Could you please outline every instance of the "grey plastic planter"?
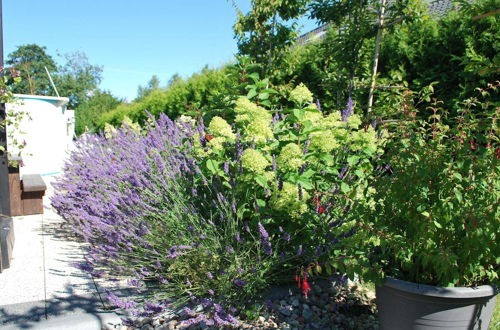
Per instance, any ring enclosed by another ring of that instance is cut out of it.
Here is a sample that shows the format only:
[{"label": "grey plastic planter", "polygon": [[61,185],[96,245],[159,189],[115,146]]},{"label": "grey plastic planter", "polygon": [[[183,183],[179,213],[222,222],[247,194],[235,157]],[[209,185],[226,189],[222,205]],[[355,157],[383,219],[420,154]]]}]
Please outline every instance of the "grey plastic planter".
[{"label": "grey plastic planter", "polygon": [[376,287],[376,294],[380,325],[381,330],[408,330],[412,329],[425,330],[437,329],[470,330],[487,330],[495,305],[497,290],[492,286],[486,285],[473,288],[459,287],[452,287],[448,288],[417,284],[389,278],[381,285]]}]

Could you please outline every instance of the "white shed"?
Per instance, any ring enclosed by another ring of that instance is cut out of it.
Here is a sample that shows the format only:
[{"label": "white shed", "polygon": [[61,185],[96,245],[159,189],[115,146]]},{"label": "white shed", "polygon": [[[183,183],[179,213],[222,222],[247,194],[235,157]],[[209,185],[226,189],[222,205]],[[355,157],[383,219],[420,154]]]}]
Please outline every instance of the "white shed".
[{"label": "white shed", "polygon": [[73,146],[74,128],[74,110],[67,110],[68,98],[64,97],[54,97],[31,95],[15,94],[15,102],[6,105],[7,111],[22,111],[28,115],[21,122],[19,128],[14,131],[14,127],[7,126],[7,133],[13,133],[13,137],[8,137],[8,150],[14,155],[17,151],[13,141],[14,139],[20,142],[25,141],[25,147],[21,153],[24,165],[20,170],[22,174],[39,174],[43,176],[50,176],[56,174],[61,171],[63,163],[67,156],[67,151]]}]

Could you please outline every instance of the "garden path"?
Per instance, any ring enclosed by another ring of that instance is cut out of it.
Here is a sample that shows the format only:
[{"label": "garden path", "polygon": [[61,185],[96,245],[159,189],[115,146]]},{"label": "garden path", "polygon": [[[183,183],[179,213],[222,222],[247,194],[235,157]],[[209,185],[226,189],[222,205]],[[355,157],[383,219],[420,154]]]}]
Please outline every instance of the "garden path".
[{"label": "garden path", "polygon": [[107,323],[119,323],[120,319],[114,312],[110,312],[104,294],[104,287],[119,285],[114,283],[107,283],[95,279],[87,273],[76,268],[71,264],[83,261],[84,251],[84,245],[73,236],[65,226],[63,221],[50,207],[49,199],[53,192],[49,187],[44,200],[44,214],[18,217],[14,217],[15,242],[11,267],[0,273],[0,329],[12,329],[46,327],[50,324],[58,324],[63,318],[63,323],[66,328],[69,321],[72,325],[71,329],[78,329],[78,323],[84,329],[100,328]]}]

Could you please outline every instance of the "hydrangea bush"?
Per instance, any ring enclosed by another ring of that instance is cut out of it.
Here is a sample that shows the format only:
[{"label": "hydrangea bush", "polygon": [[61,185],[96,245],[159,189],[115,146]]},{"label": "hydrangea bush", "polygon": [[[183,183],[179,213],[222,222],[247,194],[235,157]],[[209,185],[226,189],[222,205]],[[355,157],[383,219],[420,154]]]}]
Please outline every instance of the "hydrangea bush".
[{"label": "hydrangea bush", "polygon": [[[348,102],[345,110],[329,113],[320,108],[319,102],[314,103],[312,94],[302,83],[289,93],[291,108],[267,109],[243,96],[235,101],[234,112],[228,114],[229,122],[221,117],[213,117],[206,128],[202,128],[194,142],[195,153],[200,163],[203,174],[219,185],[226,195],[231,197],[236,203],[236,211],[238,218],[254,226],[261,223],[268,229],[270,245],[276,240],[286,238],[284,248],[280,253],[283,259],[294,259],[289,265],[291,269],[297,269],[301,277],[311,263],[320,266],[325,262],[328,273],[332,272],[330,261],[355,262],[355,258],[343,254],[343,246],[353,243],[358,219],[349,211],[355,202],[373,204],[373,189],[368,189],[367,180],[374,174],[373,159],[382,154],[384,140],[372,125],[363,126],[358,115],[354,114],[352,101]],[[335,262],[336,269],[340,267],[339,262]],[[353,276],[355,266],[349,273]]]}]

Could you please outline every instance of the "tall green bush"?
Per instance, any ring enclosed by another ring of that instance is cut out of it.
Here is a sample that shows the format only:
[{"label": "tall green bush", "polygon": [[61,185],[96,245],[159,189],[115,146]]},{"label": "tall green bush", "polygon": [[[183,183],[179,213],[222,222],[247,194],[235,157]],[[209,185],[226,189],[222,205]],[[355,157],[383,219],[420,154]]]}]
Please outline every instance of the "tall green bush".
[{"label": "tall green bush", "polygon": [[181,114],[188,114],[198,117],[204,112],[220,108],[224,105],[224,98],[227,92],[230,81],[227,67],[223,67],[219,69],[210,69],[206,66],[201,72],[195,74],[186,80],[180,79],[175,80],[167,89],[157,89],[152,91],[144,97],[136,102],[120,105],[111,111],[104,114],[99,118],[98,127],[102,129],[105,123],[109,123],[115,126],[119,126],[126,116],[130,118],[135,122],[143,123],[147,118],[147,112],[157,116],[161,113],[167,114],[170,117],[175,118]]}]

